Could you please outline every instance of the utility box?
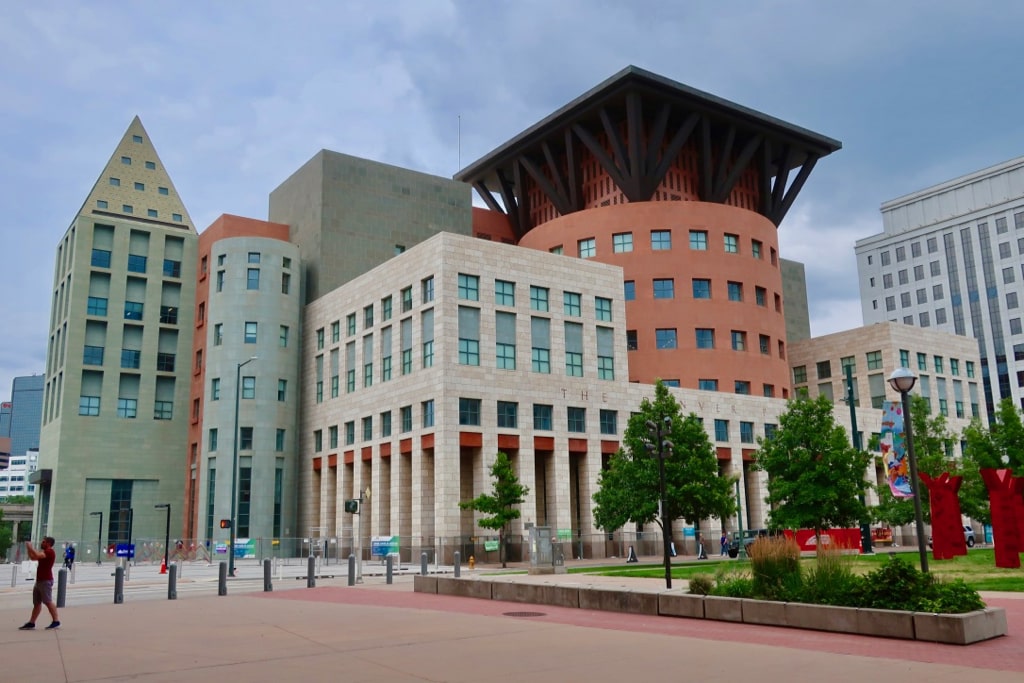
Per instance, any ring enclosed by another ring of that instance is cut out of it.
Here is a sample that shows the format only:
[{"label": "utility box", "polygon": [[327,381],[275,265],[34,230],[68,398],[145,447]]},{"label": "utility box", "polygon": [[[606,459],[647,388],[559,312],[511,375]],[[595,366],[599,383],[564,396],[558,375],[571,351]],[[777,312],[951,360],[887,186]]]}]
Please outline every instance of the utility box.
[{"label": "utility box", "polygon": [[558,539],[552,538],[551,527],[534,527],[529,528],[530,566],[528,570],[528,574],[544,574],[565,573],[566,569],[561,561],[559,549],[554,546]]}]

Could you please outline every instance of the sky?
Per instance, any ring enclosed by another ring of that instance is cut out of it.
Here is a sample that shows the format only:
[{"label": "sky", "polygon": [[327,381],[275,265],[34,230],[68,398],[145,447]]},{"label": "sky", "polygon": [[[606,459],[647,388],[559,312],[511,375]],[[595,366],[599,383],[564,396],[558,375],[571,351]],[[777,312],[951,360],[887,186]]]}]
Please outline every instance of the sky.
[{"label": "sky", "polygon": [[1011,0],[860,0],[853,2],[802,0],[437,0],[245,2],[183,0],[175,3],[0,1],[0,278],[0,398],[9,397],[13,377],[44,373],[55,250],[133,117],[138,114],[199,231],[224,212],[266,220],[269,193],[322,148],[448,177],[626,66],[636,66],[841,141],[844,148],[819,162],[780,228],[780,254],[806,264],[812,336],[862,325],[853,242],[881,231],[880,203],[1024,154],[1022,3]]}]

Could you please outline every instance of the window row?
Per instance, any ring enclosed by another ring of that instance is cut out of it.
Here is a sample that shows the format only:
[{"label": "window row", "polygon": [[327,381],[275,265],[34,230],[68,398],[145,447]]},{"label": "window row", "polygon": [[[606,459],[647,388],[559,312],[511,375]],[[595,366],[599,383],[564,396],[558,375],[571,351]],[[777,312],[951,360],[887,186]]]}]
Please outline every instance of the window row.
[{"label": "window row", "polygon": [[[480,301],[480,279],[477,275],[458,273],[458,299],[469,301]],[[506,307],[516,307],[516,282],[499,279],[494,279],[494,301],[496,305]],[[541,312],[550,312],[552,304],[551,290],[547,287],[531,285],[529,289],[530,310]],[[563,291],[562,296],[563,313],[567,316],[581,317],[583,313],[583,295],[577,292]],[[609,322],[612,320],[612,299],[604,297],[594,296],[594,316],[597,320]]]},{"label": "window row", "polygon": [[[692,300],[709,300],[721,298],[721,292],[713,293],[712,280],[705,278],[692,278],[690,282]],[[674,278],[656,278],[652,280],[651,292],[654,299],[676,299],[676,282]],[[726,281],[724,289],[727,301],[740,302],[747,300],[749,288],[742,282],[734,281]],[[767,307],[767,289],[759,286],[754,286],[754,301],[757,306]],[[624,297],[626,301],[636,300],[636,281],[627,279],[624,283]],[[774,306],[777,313],[782,311],[782,299],[780,294],[774,294]]]},{"label": "window row", "polygon": [[[148,265],[148,256],[130,253],[127,258],[126,268],[128,272],[146,274]],[[93,248],[91,254],[91,266],[99,268],[110,268],[112,260],[112,251],[107,249]],[[181,261],[173,259],[163,259],[162,276],[170,278],[181,278]]]},{"label": "window row", "polygon": [[[670,251],[673,247],[673,231],[670,229],[650,230],[650,251]],[[619,232],[612,235],[612,254],[630,253],[634,250],[634,232]],[[709,232],[705,230],[688,230],[688,246],[691,251],[709,251]],[[597,240],[593,236],[577,240],[577,257],[585,259],[595,258],[598,254]],[[725,253],[738,254],[742,252],[741,238],[738,234],[724,233],[722,237],[722,248]],[[749,252],[752,257],[759,260],[764,258],[764,244],[761,240],[749,239]],[[777,251],[771,246],[768,251],[772,265],[777,265]],[[551,253],[564,254],[564,244],[550,248]]]},{"label": "window row", "polygon": [[[673,350],[678,348],[678,337],[676,328],[657,328],[655,332],[655,349],[660,350]],[[696,349],[716,349],[719,343],[715,328],[694,328],[694,343]],[[748,332],[741,330],[730,330],[728,334],[728,344],[733,351],[744,351],[753,350],[750,345],[754,340],[748,338]],[[756,341],[756,348],[761,354],[768,355],[772,354],[772,343],[770,335],[758,334]],[[627,330],[627,350],[640,350],[640,339],[636,330]],[[776,348],[779,358],[785,358],[785,341],[776,339]]]},{"label": "window row", "polygon": [[[257,394],[257,376],[242,376],[238,395],[240,399],[247,400],[255,399]],[[276,386],[276,400],[280,402],[286,401],[288,397],[288,383],[286,379],[278,378]],[[218,401],[221,397],[221,378],[210,378],[210,401]]]},{"label": "window row", "polygon": [[[239,451],[252,451],[257,449],[256,436],[256,431],[254,427],[250,426],[239,426],[238,440],[238,447]],[[274,437],[274,451],[280,453],[286,451],[286,441],[287,433],[285,429],[281,428],[276,428]],[[218,451],[219,445],[219,428],[210,428],[207,433],[207,451],[212,453]]]},{"label": "window row", "polygon": [[[892,255],[888,249],[879,252],[880,263],[883,267],[891,265],[894,254],[896,263],[906,261],[908,256],[906,245],[895,246]],[[995,220],[996,234],[1006,234],[1009,229],[1006,217],[997,217]],[[925,239],[925,246],[928,254],[938,253],[938,238],[933,236]],[[922,256],[922,247],[920,241],[910,242],[910,258],[916,258]],[[1024,212],[1018,212],[1013,214],[1015,230],[1024,229]],[[1004,242],[999,245],[1000,257],[1008,258],[1009,242]],[[873,264],[873,255],[868,254],[867,261],[869,265]],[[983,229],[987,228],[987,222],[980,222],[978,228]],[[1018,249],[1024,248],[1018,239]]]},{"label": "window row", "polygon": [[[881,350],[865,352],[867,370],[884,370]],[[815,368],[818,379],[830,379],[833,375],[832,360],[816,361]],[[851,367],[851,373],[856,375],[857,369],[855,356],[840,357],[840,377],[845,377],[847,367]],[[793,378],[794,384],[802,384],[808,382],[807,365],[793,366]],[[932,355],[932,367],[936,373],[945,374],[946,358],[941,355]],[[928,354],[919,352],[916,355],[917,370],[929,371]],[[960,376],[961,361],[957,358],[948,358],[949,375]],[[911,352],[905,349],[899,349],[900,367],[910,368]],[[964,364],[964,368],[967,378],[975,378],[975,363],[967,360]]]},{"label": "window row", "polygon": [[[101,396],[81,395],[78,414],[82,416],[99,416],[101,412]],[[133,419],[137,417],[138,399],[132,398],[117,398],[116,416],[122,418]],[[159,400],[154,402],[153,419],[158,420],[170,420],[173,416],[173,401]]]},{"label": "window row", "polygon": [[[391,320],[394,314],[395,302],[392,294],[380,299],[377,304],[371,303],[362,307],[361,314],[362,330],[367,331],[374,327],[376,318],[374,313],[379,310],[380,322],[383,323]],[[434,301],[435,297],[434,277],[430,276],[421,280],[420,285],[421,304],[426,304]],[[410,312],[413,308],[413,286],[408,286],[401,289],[399,293],[398,304],[400,308],[400,314]],[[353,336],[357,333],[360,320],[357,311],[345,315],[345,337]],[[329,327],[330,343],[334,344],[339,342],[342,336],[340,320],[331,322]],[[328,328],[321,327],[316,330],[316,350],[322,350],[327,342]]]}]

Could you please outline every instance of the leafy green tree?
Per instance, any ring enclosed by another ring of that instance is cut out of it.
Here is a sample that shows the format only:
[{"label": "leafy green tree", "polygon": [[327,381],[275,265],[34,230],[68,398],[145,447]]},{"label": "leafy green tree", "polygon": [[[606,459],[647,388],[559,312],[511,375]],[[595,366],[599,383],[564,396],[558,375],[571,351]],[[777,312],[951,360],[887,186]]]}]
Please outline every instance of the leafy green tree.
[{"label": "leafy green tree", "polygon": [[[918,395],[910,395],[910,407],[915,455],[918,471],[936,477],[946,472],[953,476],[964,476],[963,463],[953,457],[955,437],[949,430],[945,416],[941,414],[931,415],[928,400]],[[886,483],[876,488],[881,503],[871,511],[873,519],[895,526],[910,524],[915,518],[913,499],[893,496]],[[926,522],[930,523],[930,499],[928,489],[920,482],[914,482],[915,491],[920,491],[923,516]]]},{"label": "leafy green tree", "polygon": [[987,523],[992,523],[987,489],[980,477],[980,468],[1011,468],[1016,476],[1024,475],[1024,428],[1020,412],[1011,399],[1007,398],[1000,402],[995,413],[995,420],[987,430],[977,417],[964,431],[963,437],[966,444],[963,462],[964,480],[960,490],[961,506],[963,512],[972,518]]},{"label": "leafy green tree", "polygon": [[499,531],[499,557],[503,567],[506,567],[506,530],[511,521],[520,518],[522,512],[514,507],[520,505],[529,492],[529,488],[520,484],[515,474],[508,456],[503,452],[498,452],[497,457],[491,469],[491,476],[495,480],[491,494],[483,494],[471,500],[459,502],[460,509],[471,509],[489,516],[477,520],[480,527]]},{"label": "leafy green tree", "polygon": [[850,444],[845,429],[835,422],[832,403],[823,395],[813,400],[802,396],[789,401],[786,411],[779,417],[779,425],[772,438],[758,438],[759,449],[755,455],[755,466],[768,474],[769,525],[775,528],[813,528],[818,541],[823,529],[856,526],[866,514],[865,506],[858,498],[869,485],[864,475],[870,458],[868,453],[856,450]]},{"label": "leafy green tree", "polygon": [[[732,478],[720,476],[716,452],[700,419],[694,414],[682,416],[680,406],[667,387],[659,380],[656,384],[654,401],[644,398],[638,412],[631,417],[624,432],[622,448],[610,458],[609,466],[598,475],[598,490],[593,497],[595,504],[593,511],[596,526],[607,531],[618,529],[628,522],[644,525],[655,522],[670,535],[672,523],[677,519],[691,520],[699,533],[699,521],[710,517],[725,518],[736,512]],[[659,515],[661,494],[657,437],[652,433],[651,424],[661,427],[662,437],[670,443],[665,445],[666,509],[663,520]]]},{"label": "leafy green tree", "polygon": [[8,504],[18,504],[22,505],[27,504],[34,504],[34,497],[27,495],[12,495],[7,497],[5,502]]}]

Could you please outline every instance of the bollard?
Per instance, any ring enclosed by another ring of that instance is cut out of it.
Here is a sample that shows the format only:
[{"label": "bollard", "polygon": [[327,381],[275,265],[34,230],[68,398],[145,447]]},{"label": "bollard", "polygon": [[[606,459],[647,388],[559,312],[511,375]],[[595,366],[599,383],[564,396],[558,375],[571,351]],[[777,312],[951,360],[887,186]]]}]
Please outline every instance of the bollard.
[{"label": "bollard", "polygon": [[273,592],[272,579],[271,559],[264,559],[264,592]]},{"label": "bollard", "polygon": [[122,604],[124,599],[124,568],[120,566],[115,567],[114,604]]},{"label": "bollard", "polygon": [[227,595],[227,563],[222,561],[219,564],[218,589],[218,596],[223,596]]},{"label": "bollard", "polygon": [[176,600],[177,596],[176,590],[177,570],[177,564],[172,563],[168,570],[168,595],[167,593],[168,600]]},{"label": "bollard", "polygon": [[348,557],[348,580],[347,582],[348,586],[353,586],[355,583],[355,555],[351,553]]},{"label": "bollard", "polygon": [[59,609],[65,607],[68,570],[61,568],[58,573],[58,581],[56,605]]},{"label": "bollard", "polygon": [[69,580],[72,585],[76,583],[76,567],[78,566],[73,563],[70,569],[70,575]]},{"label": "bollard", "polygon": [[454,577],[459,578],[461,573],[460,558],[460,552],[455,550],[454,555]]},{"label": "bollard", "polygon": [[427,552],[423,552],[421,555],[421,575],[426,576],[428,573],[428,563]]},{"label": "bollard", "polygon": [[393,558],[391,554],[388,554],[386,558],[386,584],[391,585],[393,582]]},{"label": "bollard", "polygon": [[18,563],[12,564],[11,586],[12,588],[16,587],[19,565]]},{"label": "bollard", "polygon": [[312,556],[308,557],[307,580],[307,588],[311,588],[315,587],[316,583],[315,576],[315,570],[316,558]]}]

